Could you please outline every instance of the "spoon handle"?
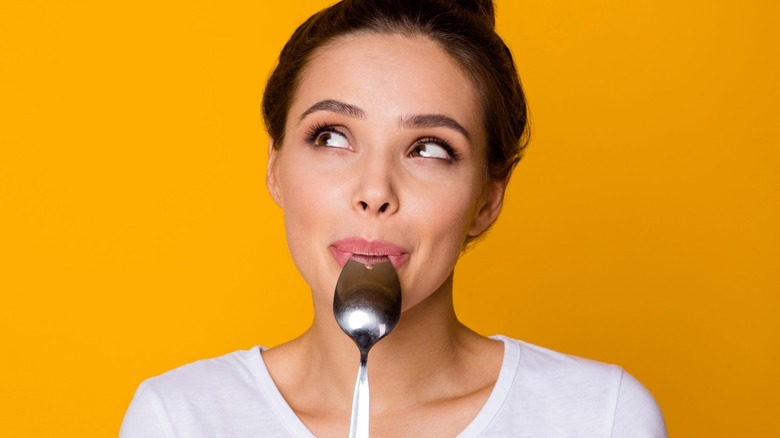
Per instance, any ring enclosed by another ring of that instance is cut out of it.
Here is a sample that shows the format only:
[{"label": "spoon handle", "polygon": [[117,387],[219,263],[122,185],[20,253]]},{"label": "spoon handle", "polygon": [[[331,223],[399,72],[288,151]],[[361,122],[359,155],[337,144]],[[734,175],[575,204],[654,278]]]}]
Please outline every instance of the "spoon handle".
[{"label": "spoon handle", "polygon": [[353,400],[350,429],[350,438],[369,438],[369,384],[367,376],[367,361],[361,360],[354,393]]}]

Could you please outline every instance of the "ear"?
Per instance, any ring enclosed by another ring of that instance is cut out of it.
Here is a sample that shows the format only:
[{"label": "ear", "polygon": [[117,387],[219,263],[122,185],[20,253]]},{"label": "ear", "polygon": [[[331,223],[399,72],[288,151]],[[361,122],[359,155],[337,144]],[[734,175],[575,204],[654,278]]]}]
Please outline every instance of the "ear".
[{"label": "ear", "polygon": [[269,139],[268,150],[268,160],[266,176],[266,185],[269,193],[276,203],[278,205],[283,208],[283,205],[279,183],[278,173],[276,165],[276,161],[280,152],[274,148],[274,143],[273,139]]},{"label": "ear", "polygon": [[467,231],[469,236],[473,237],[479,235],[487,230],[497,219],[503,205],[504,195],[508,181],[494,181],[490,180],[487,184],[485,196],[482,203],[479,207],[477,213]]}]

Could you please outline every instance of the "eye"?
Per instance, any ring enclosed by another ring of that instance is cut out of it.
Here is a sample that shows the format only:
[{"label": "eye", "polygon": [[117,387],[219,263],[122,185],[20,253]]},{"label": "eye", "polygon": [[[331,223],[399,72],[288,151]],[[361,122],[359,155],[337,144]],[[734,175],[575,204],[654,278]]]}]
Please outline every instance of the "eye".
[{"label": "eye", "polygon": [[457,161],[458,157],[453,148],[444,140],[436,138],[425,138],[418,141],[414,144],[409,156],[416,156],[424,158],[428,158],[439,159],[449,161]]},{"label": "eye", "polygon": [[307,137],[308,142],[315,146],[332,148],[345,149],[349,147],[349,143],[345,135],[344,135],[332,126],[326,125],[324,126],[316,126],[312,128]]},{"label": "eye", "polygon": [[347,148],[349,145],[347,140],[344,136],[337,132],[333,131],[329,131],[320,133],[316,138],[314,142],[317,146],[340,148]]}]

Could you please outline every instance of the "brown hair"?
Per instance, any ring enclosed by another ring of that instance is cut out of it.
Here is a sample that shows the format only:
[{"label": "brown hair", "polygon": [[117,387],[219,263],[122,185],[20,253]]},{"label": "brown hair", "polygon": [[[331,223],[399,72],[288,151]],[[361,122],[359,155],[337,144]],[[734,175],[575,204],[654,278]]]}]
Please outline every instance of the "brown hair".
[{"label": "brown hair", "polygon": [[498,181],[506,180],[521,157],[528,135],[526,102],[511,52],[494,30],[495,20],[492,0],[344,0],[313,15],[296,30],[281,52],[278,64],[269,79],[263,96],[263,113],[267,130],[277,149],[283,144],[288,112],[298,86],[301,74],[315,50],[344,35],[365,32],[424,36],[438,43],[464,70],[472,80],[480,98],[484,126],[487,134],[487,176]]}]

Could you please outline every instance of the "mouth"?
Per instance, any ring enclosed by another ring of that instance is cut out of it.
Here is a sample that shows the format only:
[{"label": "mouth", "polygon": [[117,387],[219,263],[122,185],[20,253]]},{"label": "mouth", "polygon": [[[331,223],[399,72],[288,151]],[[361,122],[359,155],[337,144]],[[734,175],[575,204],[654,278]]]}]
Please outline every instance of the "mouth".
[{"label": "mouth", "polygon": [[409,257],[409,253],[405,248],[390,242],[375,240],[370,241],[362,238],[353,237],[337,241],[332,243],[329,248],[335,260],[342,269],[351,258],[368,266],[372,266],[379,263],[390,261],[396,270],[405,264]]}]

